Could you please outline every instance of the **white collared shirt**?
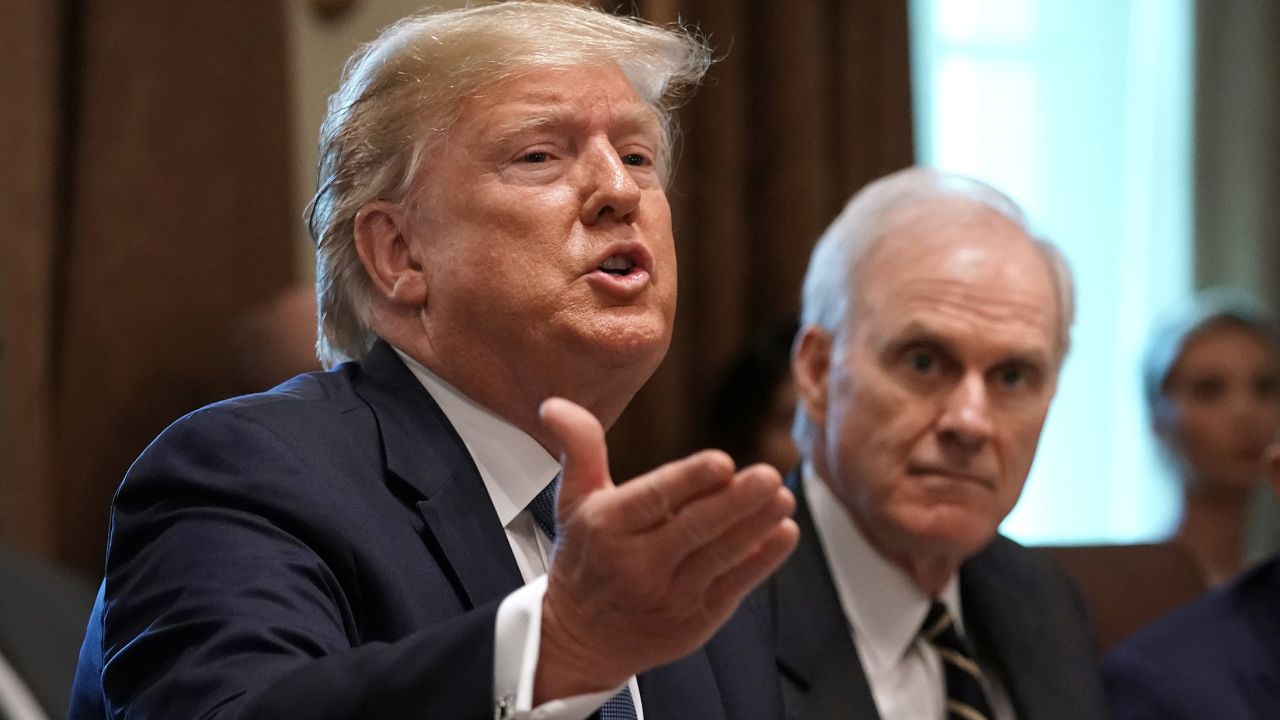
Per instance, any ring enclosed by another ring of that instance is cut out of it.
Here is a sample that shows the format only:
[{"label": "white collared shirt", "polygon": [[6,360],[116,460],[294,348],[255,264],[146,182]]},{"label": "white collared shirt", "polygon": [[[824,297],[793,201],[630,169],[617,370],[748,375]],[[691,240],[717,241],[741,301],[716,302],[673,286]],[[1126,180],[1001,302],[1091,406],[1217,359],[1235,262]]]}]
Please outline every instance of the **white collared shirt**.
[{"label": "white collared shirt", "polygon": [[0,654],[0,717],[10,718],[14,720],[47,720],[47,716],[25,683],[14,668]]},{"label": "white collared shirt", "polygon": [[[540,639],[541,608],[553,546],[526,508],[532,500],[560,471],[560,463],[529,435],[465,395],[397,348],[397,354],[438,404],[462,440],[476,465],[508,540],[526,585],[502,600],[496,620],[494,683],[495,703],[503,702],[510,710],[512,718],[534,720],[584,720],[619,689],[555,700],[532,708],[532,696]],[[639,720],[644,720],[635,676],[627,682]]]},{"label": "white collared shirt", "polygon": [[[902,570],[888,561],[868,543],[844,507],[807,461],[802,468],[803,491],[861,663],[882,720],[916,720],[945,717],[945,678],[938,652],[918,635],[932,601]],[[990,668],[985,668],[984,679],[995,720],[1016,720],[1008,695]],[[950,578],[939,598],[948,608],[963,636],[964,628],[957,577]]]}]

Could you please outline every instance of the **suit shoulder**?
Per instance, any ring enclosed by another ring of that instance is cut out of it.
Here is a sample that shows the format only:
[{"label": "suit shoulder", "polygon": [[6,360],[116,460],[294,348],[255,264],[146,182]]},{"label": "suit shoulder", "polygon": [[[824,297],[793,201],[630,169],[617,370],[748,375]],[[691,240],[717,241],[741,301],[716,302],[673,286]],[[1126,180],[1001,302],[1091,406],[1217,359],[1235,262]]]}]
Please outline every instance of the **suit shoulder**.
[{"label": "suit shoulder", "polygon": [[1275,635],[1277,624],[1273,609],[1280,600],[1280,560],[1273,560],[1246,573],[1229,583],[1192,600],[1140,629],[1109,652],[1104,659],[1105,666],[1110,667],[1141,659],[1169,666],[1188,657],[1188,649],[1195,649],[1193,665],[1200,668],[1212,655],[1222,652],[1234,656],[1255,642],[1260,635]]},{"label": "suit shoulder", "polygon": [[1034,548],[1024,546],[1002,535],[997,535],[995,539],[965,566],[967,571],[997,572],[1005,576],[1012,582],[1018,582],[1020,589],[1030,590],[1036,588],[1042,588],[1056,594],[1067,588],[1073,593],[1077,592],[1074,584],[1055,562],[1044,553]]}]

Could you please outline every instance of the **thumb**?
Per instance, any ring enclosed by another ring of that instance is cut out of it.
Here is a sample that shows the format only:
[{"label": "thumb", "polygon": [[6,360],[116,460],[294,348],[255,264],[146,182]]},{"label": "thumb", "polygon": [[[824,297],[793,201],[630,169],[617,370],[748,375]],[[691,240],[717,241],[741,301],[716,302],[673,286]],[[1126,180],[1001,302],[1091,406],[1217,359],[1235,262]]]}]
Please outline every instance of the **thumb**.
[{"label": "thumb", "polygon": [[553,397],[543,401],[539,411],[544,426],[561,446],[562,471],[558,504],[561,509],[571,508],[582,498],[592,492],[612,485],[608,470],[607,451],[603,428],[597,418],[584,408],[566,399]]}]

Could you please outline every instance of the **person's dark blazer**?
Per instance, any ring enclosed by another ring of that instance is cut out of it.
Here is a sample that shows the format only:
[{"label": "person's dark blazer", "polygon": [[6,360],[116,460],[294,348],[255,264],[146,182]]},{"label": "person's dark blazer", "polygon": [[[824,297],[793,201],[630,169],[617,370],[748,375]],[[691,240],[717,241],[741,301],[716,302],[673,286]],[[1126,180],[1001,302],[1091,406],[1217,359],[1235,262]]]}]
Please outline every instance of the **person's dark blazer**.
[{"label": "person's dark blazer", "polygon": [[[999,537],[960,568],[960,590],[967,636],[985,665],[996,670],[1010,695],[1018,720],[1090,720],[1106,716],[1092,635],[1080,595],[1058,569],[1042,556],[1005,538]],[[758,592],[770,610],[774,632],[775,656],[782,682],[788,720],[875,720],[879,715],[809,511],[796,470],[786,480],[797,497],[795,518],[802,536],[795,552]]]},{"label": "person's dark blazer", "polygon": [[1114,647],[1103,658],[1103,673],[1107,695],[1115,720],[1171,720],[1209,718],[1216,720],[1258,720],[1280,718],[1280,558],[1250,570],[1231,582],[1158,619]]},{"label": "person's dark blazer", "polygon": [[[127,474],[114,502],[103,592],[86,636],[72,709],[73,720],[110,717],[150,718],[491,719],[494,624],[499,601],[523,583],[508,542],[474,463],[441,410],[390,347],[380,341],[362,364],[348,363],[331,372],[303,375],[270,392],[218,403],[177,421],[152,443]],[[646,716],[655,719],[773,720],[782,714],[762,613],[746,604],[704,649],[638,678]]]},{"label": "person's dark blazer", "polygon": [[88,581],[72,572],[6,548],[0,548],[0,652],[51,718],[66,717],[80,639],[94,600],[94,589]]}]

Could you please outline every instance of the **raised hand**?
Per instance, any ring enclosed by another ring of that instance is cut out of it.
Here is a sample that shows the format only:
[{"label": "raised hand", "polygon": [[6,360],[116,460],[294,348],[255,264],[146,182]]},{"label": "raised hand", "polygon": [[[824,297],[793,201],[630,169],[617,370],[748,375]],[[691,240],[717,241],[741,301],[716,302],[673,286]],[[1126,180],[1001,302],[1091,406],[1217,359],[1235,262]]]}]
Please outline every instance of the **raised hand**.
[{"label": "raised hand", "polygon": [[758,464],[736,472],[732,460],[722,451],[701,451],[615,487],[609,475],[603,427],[587,410],[567,400],[552,397],[539,409],[545,426],[561,444],[563,468],[559,501],[559,546],[550,570],[543,608],[541,648],[535,685],[535,702],[616,687],[629,676],[680,658],[699,647],[728,619],[742,599],[784,561],[798,540],[798,529],[790,517],[795,501],[774,468]]}]

